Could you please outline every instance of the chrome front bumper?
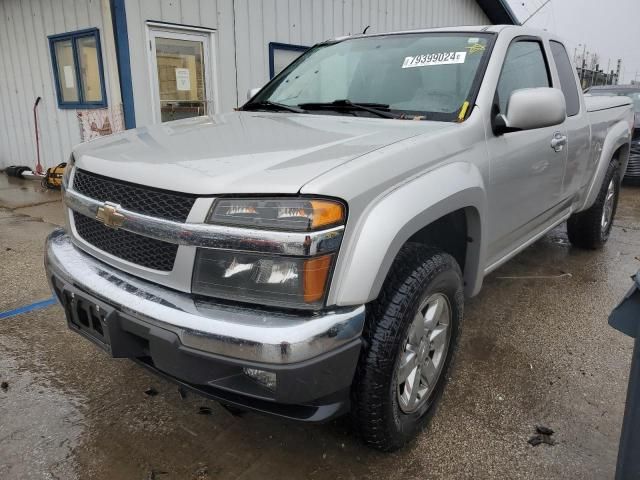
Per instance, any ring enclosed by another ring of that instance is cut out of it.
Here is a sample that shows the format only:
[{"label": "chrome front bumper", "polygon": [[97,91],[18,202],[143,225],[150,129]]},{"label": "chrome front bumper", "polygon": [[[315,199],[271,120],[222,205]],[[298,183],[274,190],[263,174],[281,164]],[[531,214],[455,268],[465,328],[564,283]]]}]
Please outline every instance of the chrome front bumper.
[{"label": "chrome front bumper", "polygon": [[157,327],[174,332],[184,346],[203,352],[245,361],[279,365],[307,361],[360,339],[365,319],[365,306],[341,308],[314,314],[300,315],[222,304],[199,298],[145,281],[104,264],[75,247],[67,234],[61,228],[48,236],[45,252],[45,265],[49,281],[56,278],[108,304],[120,312]]}]

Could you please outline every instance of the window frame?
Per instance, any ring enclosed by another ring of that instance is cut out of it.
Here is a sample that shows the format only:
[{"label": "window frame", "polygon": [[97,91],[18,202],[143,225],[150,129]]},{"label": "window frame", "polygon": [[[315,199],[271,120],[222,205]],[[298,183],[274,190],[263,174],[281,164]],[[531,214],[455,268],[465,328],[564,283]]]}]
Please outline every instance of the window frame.
[{"label": "window frame", "polygon": [[[547,73],[548,88],[554,88],[555,86],[550,63],[549,60],[549,53],[542,38],[535,36],[526,35],[524,36],[519,36],[512,39],[507,48],[503,59],[500,74],[498,77],[494,93],[493,108],[496,114],[498,113],[506,115],[507,113],[500,110],[498,91],[509,52],[511,48],[515,43],[526,42],[532,42],[537,43],[540,47]],[[495,118],[494,112],[492,112],[492,118]]]},{"label": "window frame", "polygon": [[553,39],[549,39],[550,54],[553,59],[558,77],[560,90],[562,91],[566,98],[567,96],[562,87],[562,80],[558,63],[553,52],[553,43],[560,45],[564,51],[566,55],[573,74],[573,81],[576,91],[578,99],[578,111],[570,116],[567,112],[567,118],[572,118],[578,115],[582,112],[582,103],[580,95],[582,89],[580,87],[575,67],[571,60],[571,59],[564,43],[558,40]]},{"label": "window frame", "polygon": [[[306,46],[293,44],[289,44],[277,42],[271,42],[268,44],[269,66],[269,80],[273,79],[276,75],[275,74],[275,51],[278,50],[292,51],[299,52],[300,56],[312,47]],[[283,71],[287,69],[285,68]]]},{"label": "window frame", "polygon": [[[49,44],[58,108],[63,109],[91,109],[104,108],[108,106],[101,46],[100,37],[100,32],[98,28],[89,28],[86,29],[58,34],[48,36]],[[84,98],[84,91],[80,67],[78,52],[78,39],[92,37],[95,39],[102,100],[100,101],[86,101]],[[78,99],[77,101],[64,101],[62,94],[61,87],[60,78],[58,70],[58,61],[55,49],[55,44],[60,41],[67,41],[71,41],[74,64],[74,69]]]}]

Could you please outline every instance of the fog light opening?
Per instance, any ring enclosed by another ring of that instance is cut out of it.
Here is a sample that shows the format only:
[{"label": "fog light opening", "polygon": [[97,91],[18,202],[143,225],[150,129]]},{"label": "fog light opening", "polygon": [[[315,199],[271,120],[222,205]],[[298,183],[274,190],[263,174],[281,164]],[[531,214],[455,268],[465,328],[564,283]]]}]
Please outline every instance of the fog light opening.
[{"label": "fog light opening", "polygon": [[263,370],[250,368],[243,368],[244,374],[261,385],[273,391],[276,391],[277,382],[275,373],[269,372]]}]

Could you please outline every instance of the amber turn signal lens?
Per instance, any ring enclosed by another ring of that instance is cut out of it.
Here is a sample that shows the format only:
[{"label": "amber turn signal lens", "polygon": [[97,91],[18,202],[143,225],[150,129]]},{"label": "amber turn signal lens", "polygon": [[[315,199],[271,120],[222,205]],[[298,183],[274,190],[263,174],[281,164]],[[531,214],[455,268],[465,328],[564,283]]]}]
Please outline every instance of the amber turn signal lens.
[{"label": "amber turn signal lens", "polygon": [[332,201],[322,200],[311,200],[311,204],[313,209],[312,226],[313,229],[325,226],[340,224],[344,222],[344,206],[340,203]]},{"label": "amber turn signal lens", "polygon": [[346,208],[341,202],[322,199],[312,199],[304,197],[290,197],[288,198],[253,198],[249,199],[225,198],[216,200],[212,211],[208,219],[209,223],[232,225],[242,227],[287,231],[312,231],[344,224],[346,213]]},{"label": "amber turn signal lens", "polygon": [[332,260],[333,254],[306,260],[304,263],[303,285],[304,299],[304,303],[312,303],[321,300],[324,296]]}]

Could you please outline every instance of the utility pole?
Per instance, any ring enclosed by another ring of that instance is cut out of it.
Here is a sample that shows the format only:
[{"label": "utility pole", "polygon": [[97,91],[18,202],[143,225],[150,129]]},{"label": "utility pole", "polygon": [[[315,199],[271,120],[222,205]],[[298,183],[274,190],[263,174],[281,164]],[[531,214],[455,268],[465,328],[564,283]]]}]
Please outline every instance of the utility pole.
[{"label": "utility pole", "polygon": [[581,65],[581,73],[580,75],[581,85],[583,89],[584,87],[585,70],[586,66],[586,44],[584,44],[583,47],[583,53]]},{"label": "utility pole", "polygon": [[[617,61],[616,80],[616,84],[619,84],[622,77],[621,76],[623,66],[622,61],[622,59],[618,59]],[[626,69],[626,66],[623,67]]]}]

